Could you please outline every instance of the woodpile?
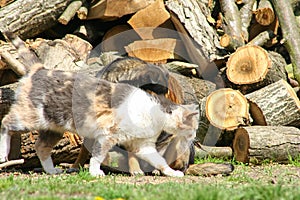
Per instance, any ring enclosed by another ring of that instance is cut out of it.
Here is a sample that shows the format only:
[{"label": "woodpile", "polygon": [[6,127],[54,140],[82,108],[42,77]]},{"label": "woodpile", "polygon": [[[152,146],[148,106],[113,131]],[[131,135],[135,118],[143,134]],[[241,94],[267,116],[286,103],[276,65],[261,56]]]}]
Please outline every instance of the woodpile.
[{"label": "woodpile", "polygon": [[[47,68],[79,71],[83,71],[94,75],[105,66],[120,57],[131,56],[168,69],[171,77],[169,95],[179,103],[198,102],[200,111],[199,129],[197,133],[197,139],[203,145],[218,147],[206,148],[206,153],[197,148],[196,155],[228,156],[228,147],[232,149],[229,154],[242,162],[257,162],[267,159],[285,163],[289,158],[296,159],[300,154],[300,104],[299,100],[300,66],[300,22],[296,12],[300,4],[294,0],[183,0],[137,0],[133,1],[109,0],[42,1],[38,0],[0,0],[0,32],[10,31],[18,34],[37,55]],[[2,33],[0,44],[0,119],[6,114],[12,102],[17,80],[25,74],[24,67],[20,61],[13,46],[6,39]],[[31,132],[16,138],[10,157],[13,159],[22,158],[26,160],[22,167],[38,167],[39,163],[34,150],[34,144],[37,133]],[[54,163],[74,163],[80,150],[81,140],[76,134],[66,133],[64,138],[53,151]]]}]

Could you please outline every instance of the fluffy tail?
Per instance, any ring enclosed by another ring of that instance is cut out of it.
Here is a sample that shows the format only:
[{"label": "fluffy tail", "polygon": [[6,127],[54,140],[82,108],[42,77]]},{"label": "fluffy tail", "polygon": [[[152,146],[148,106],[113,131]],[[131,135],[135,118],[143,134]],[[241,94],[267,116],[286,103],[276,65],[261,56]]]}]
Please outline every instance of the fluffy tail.
[{"label": "fluffy tail", "polygon": [[205,163],[201,164],[196,164],[190,165],[186,172],[187,175],[194,175],[198,176],[199,175],[208,176],[220,174],[228,175],[234,170],[234,166],[232,164],[224,163],[219,163],[221,164],[215,163]]},{"label": "fluffy tail", "polygon": [[18,60],[23,64],[26,69],[26,72],[28,72],[32,65],[33,66],[35,64],[40,64],[41,62],[34,52],[33,52],[28,48],[26,46],[23,40],[18,37],[18,36],[11,32],[7,32],[3,33],[11,42],[14,45],[17,50],[18,54]]}]

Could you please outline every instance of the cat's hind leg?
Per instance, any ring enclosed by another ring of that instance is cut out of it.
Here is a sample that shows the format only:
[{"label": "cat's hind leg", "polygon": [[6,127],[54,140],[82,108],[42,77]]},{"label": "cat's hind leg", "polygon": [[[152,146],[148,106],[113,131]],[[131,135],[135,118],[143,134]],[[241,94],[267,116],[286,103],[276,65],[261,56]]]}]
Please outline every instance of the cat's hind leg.
[{"label": "cat's hind leg", "polygon": [[13,112],[8,114],[2,119],[0,131],[0,163],[2,163],[8,161],[8,156],[10,152],[11,137],[15,134],[25,130],[25,128],[17,119],[16,115]]},{"label": "cat's hind leg", "polygon": [[47,131],[40,131],[39,134],[38,138],[36,141],[35,146],[36,152],[38,156],[42,166],[45,172],[49,174],[55,174],[62,173],[62,170],[54,167],[53,162],[51,156],[51,152],[53,148],[62,137],[62,134],[57,132]]},{"label": "cat's hind leg", "polygon": [[169,167],[166,161],[157,151],[154,144],[154,146],[146,146],[140,147],[139,151],[136,154],[138,157],[144,160],[150,164],[157,169],[161,171],[164,175],[168,176],[177,177],[183,177],[184,175],[184,173],[180,171],[176,171]]}]

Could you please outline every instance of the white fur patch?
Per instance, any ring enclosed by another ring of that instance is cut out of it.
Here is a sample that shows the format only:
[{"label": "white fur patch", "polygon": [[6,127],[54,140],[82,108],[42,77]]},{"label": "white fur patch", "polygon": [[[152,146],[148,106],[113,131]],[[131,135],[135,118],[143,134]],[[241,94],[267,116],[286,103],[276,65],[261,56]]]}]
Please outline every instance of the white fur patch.
[{"label": "white fur patch", "polygon": [[10,149],[10,144],[11,136],[7,134],[1,134],[0,137],[0,163],[4,162],[8,160],[8,156]]},{"label": "white fur patch", "polygon": [[125,132],[136,138],[147,138],[152,137],[155,135],[160,134],[165,120],[165,115],[161,109],[159,104],[154,99],[150,98],[147,93],[139,89],[134,89],[128,96],[124,101],[116,110],[116,117],[120,120],[119,127]]}]

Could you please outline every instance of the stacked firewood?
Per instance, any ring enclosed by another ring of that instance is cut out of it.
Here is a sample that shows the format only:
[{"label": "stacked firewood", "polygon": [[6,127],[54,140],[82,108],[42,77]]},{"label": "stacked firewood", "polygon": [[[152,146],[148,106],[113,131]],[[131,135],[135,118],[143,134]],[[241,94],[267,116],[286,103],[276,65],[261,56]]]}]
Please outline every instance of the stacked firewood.
[{"label": "stacked firewood", "polygon": [[[69,1],[55,0],[46,2],[41,0],[20,0],[10,1],[0,0],[0,32],[9,31],[18,34],[38,56],[46,67],[65,70],[79,70],[93,73],[120,56],[131,56],[168,68],[173,81],[170,86],[174,90],[172,94],[179,104],[195,100],[199,103],[199,108],[201,113],[197,138],[205,148],[196,150],[199,156],[210,154],[214,156],[223,155],[222,148],[230,156],[235,156],[236,160],[243,162],[259,161],[267,159],[283,162],[300,156],[300,104],[299,100],[300,66],[300,40],[297,8],[300,6],[297,0],[149,0],[126,1],[122,0],[81,0]],[[0,64],[0,117],[6,114],[13,99],[14,83],[25,73],[11,44],[2,37],[0,48],[1,59]],[[73,163],[79,151],[81,139],[68,132],[63,141],[55,148],[53,156],[56,163],[65,162]],[[26,159],[25,166],[38,166],[38,161],[32,149],[37,133],[28,133],[16,142],[16,151],[11,153],[12,158],[22,157]],[[229,152],[227,147],[231,147],[233,151]],[[221,148],[209,148],[217,145]]]}]

